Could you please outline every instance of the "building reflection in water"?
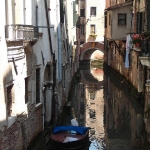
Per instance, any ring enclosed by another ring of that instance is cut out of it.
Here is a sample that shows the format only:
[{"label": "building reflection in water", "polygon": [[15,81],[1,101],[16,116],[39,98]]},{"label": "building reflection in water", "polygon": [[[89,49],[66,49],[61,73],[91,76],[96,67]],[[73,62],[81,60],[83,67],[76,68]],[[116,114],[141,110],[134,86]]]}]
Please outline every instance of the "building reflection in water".
[{"label": "building reflection in water", "polygon": [[122,148],[126,150],[137,148],[142,150],[142,141],[141,137],[143,129],[143,125],[142,110],[139,105],[136,101],[136,97],[132,96],[129,88],[124,86],[119,80],[108,71],[105,71],[104,76],[104,92],[105,110],[104,114],[105,114],[104,118],[105,118],[104,124],[105,130],[105,138],[106,144],[108,149],[113,149],[115,150],[119,148],[122,149]]},{"label": "building reflection in water", "polygon": [[[85,68],[80,70],[81,77],[80,82],[80,91],[84,97],[84,101],[82,96],[80,99],[84,102],[85,114],[81,116],[85,119],[85,125],[91,127],[90,134],[90,145],[83,150],[105,150],[103,149],[110,150],[108,149],[115,150],[130,150],[134,149],[143,150],[142,145],[141,135],[143,130],[143,125],[142,110],[139,105],[138,105],[134,96],[131,96],[128,88],[124,86],[121,82],[108,71],[103,72],[103,69],[99,69],[89,70],[91,69],[86,70]],[[80,116],[77,117],[81,118]]]}]

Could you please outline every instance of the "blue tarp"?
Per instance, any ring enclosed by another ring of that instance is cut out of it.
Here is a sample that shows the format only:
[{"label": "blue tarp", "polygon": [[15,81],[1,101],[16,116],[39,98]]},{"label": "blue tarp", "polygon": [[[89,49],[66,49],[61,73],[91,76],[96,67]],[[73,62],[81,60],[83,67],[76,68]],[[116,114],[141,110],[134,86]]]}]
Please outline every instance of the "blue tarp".
[{"label": "blue tarp", "polygon": [[71,131],[72,130],[78,132],[79,134],[84,135],[89,128],[87,127],[83,127],[79,126],[81,127],[77,126],[58,126],[54,128],[53,132],[54,134],[61,131]]}]

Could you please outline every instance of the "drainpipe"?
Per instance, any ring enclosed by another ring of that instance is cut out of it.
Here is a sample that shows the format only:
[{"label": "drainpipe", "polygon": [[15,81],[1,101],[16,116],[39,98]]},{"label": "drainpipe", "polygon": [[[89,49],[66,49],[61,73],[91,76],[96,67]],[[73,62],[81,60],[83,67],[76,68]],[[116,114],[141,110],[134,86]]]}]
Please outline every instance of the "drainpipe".
[{"label": "drainpipe", "polygon": [[134,5],[134,9],[133,7],[134,11],[134,23],[133,28],[134,26],[133,31],[135,33],[136,33],[136,29],[137,31],[136,26],[137,22],[136,24],[137,18],[136,19],[137,15],[137,1],[133,1],[135,2],[133,3]]},{"label": "drainpipe", "polygon": [[62,74],[61,63],[62,65],[61,59],[62,61],[61,56],[61,36],[60,23],[58,19],[59,17],[60,19],[60,11],[58,11],[59,7],[60,9],[59,0],[57,0],[57,5],[56,3],[57,7],[57,10],[56,8],[57,13],[57,17],[56,15],[58,26],[58,68],[59,70],[58,71],[59,75],[58,73],[60,82],[62,79]]},{"label": "drainpipe", "polygon": [[[53,52],[52,48],[51,35],[50,28],[46,28],[48,29],[48,34],[50,46],[51,54],[53,57],[53,78],[52,93],[52,107],[54,108],[56,107],[53,107],[53,104],[55,99],[54,94],[54,89],[56,85],[56,67],[55,58],[55,54]],[[47,22],[47,26],[50,27],[49,18],[48,11],[47,2],[48,1],[44,0],[45,6],[46,18]]]}]

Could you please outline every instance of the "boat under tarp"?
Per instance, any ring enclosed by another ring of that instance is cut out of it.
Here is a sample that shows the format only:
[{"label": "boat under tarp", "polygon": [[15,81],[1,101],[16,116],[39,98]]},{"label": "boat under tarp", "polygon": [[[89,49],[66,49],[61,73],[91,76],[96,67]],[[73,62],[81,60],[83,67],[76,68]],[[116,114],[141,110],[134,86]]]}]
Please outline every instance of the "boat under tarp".
[{"label": "boat under tarp", "polygon": [[59,149],[78,149],[78,148],[83,146],[89,139],[89,129],[88,127],[80,126],[58,126],[54,128],[53,132],[50,136],[50,138],[53,142],[55,146]]},{"label": "boat under tarp", "polygon": [[83,135],[85,134],[88,129],[89,131],[89,128],[87,127],[71,126],[58,126],[54,128],[53,133],[54,134],[58,132],[65,131],[71,131],[71,130],[75,131],[80,134]]}]

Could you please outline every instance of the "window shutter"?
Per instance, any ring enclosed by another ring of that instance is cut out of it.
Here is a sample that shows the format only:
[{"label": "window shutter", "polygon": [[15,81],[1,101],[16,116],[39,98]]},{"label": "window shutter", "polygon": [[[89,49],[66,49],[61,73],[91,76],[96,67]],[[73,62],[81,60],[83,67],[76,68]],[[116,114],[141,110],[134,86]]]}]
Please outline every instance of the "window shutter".
[{"label": "window shutter", "polygon": [[78,4],[78,1],[80,0],[75,0],[76,4]]},{"label": "window shutter", "polygon": [[85,9],[80,9],[80,17],[85,17]]},{"label": "window shutter", "polygon": [[77,2],[73,1],[73,24],[75,27],[78,19],[78,16],[76,10],[76,3]]},{"label": "window shutter", "polygon": [[148,40],[142,40],[141,45],[141,47],[142,53],[146,53],[147,55],[148,51]]},{"label": "window shutter", "polygon": [[60,19],[61,23],[64,23],[64,13],[63,2],[64,1],[60,0]]},{"label": "window shutter", "polygon": [[150,30],[150,0],[147,0],[147,30]]},{"label": "window shutter", "polygon": [[139,17],[139,32],[141,33],[143,29],[143,16],[144,16],[142,12],[140,12]]},{"label": "window shutter", "polygon": [[104,13],[105,21],[104,19],[105,24],[104,22],[104,28],[107,28],[107,11],[105,11]]},{"label": "window shutter", "polygon": [[136,32],[139,33],[139,12],[137,12],[136,19]]}]

